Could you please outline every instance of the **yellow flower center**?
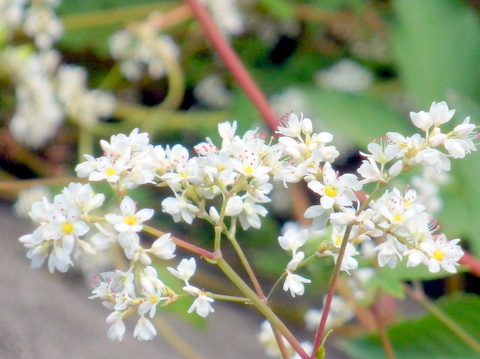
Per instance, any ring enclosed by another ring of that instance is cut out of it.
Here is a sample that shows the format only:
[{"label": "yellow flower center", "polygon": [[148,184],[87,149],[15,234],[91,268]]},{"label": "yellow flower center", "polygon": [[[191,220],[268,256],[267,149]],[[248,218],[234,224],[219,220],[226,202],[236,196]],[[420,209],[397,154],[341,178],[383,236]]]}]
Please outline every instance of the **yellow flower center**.
[{"label": "yellow flower center", "polygon": [[400,214],[396,214],[393,218],[393,219],[395,222],[399,222],[403,221],[403,216]]},{"label": "yellow flower center", "polygon": [[112,168],[108,168],[106,172],[106,175],[110,177],[111,176],[115,175],[116,173],[116,171]]},{"label": "yellow flower center", "polygon": [[442,261],[445,255],[444,252],[440,251],[441,250],[436,250],[433,254],[433,258],[438,261]]},{"label": "yellow flower center", "polygon": [[254,170],[251,166],[247,166],[243,168],[245,169],[244,170],[245,174],[249,175],[253,173],[254,171]]},{"label": "yellow flower center", "polygon": [[336,188],[335,188],[331,185],[330,185],[326,187],[324,191],[326,196],[332,197],[336,197],[338,192],[337,192]]},{"label": "yellow flower center", "polygon": [[340,236],[336,236],[334,241],[334,245],[337,247],[341,246],[343,239],[344,238]]},{"label": "yellow flower center", "polygon": [[135,216],[131,215],[127,215],[124,219],[124,223],[130,226],[132,226],[136,224],[137,222],[137,218]]},{"label": "yellow flower center", "polygon": [[62,226],[62,231],[63,233],[68,235],[72,233],[74,229],[74,227],[72,223],[70,222],[64,222]]}]

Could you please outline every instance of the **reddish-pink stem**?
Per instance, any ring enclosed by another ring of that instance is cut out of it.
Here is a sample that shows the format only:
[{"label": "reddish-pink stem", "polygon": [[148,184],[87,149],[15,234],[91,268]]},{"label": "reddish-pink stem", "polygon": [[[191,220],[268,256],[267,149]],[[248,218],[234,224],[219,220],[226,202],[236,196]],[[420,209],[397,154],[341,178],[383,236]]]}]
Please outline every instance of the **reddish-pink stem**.
[{"label": "reddish-pink stem", "polygon": [[249,74],[241,61],[225,39],[202,4],[197,0],[187,0],[195,16],[202,26],[207,37],[235,79],[244,91],[258,111],[267,125],[272,131],[276,130],[279,122],[276,116],[265,97]]},{"label": "reddish-pink stem", "polygon": [[459,263],[468,267],[470,272],[478,277],[480,277],[480,260],[479,260],[475,257],[466,251],[464,249],[464,254],[462,258],[459,261]]}]

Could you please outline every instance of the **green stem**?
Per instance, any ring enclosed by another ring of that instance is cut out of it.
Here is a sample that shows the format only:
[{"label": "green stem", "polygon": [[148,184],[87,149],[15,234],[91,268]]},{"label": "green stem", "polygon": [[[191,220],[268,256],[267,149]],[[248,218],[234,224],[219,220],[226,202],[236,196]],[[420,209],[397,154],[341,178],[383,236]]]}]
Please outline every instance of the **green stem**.
[{"label": "green stem", "polygon": [[413,290],[407,285],[405,285],[405,289],[412,299],[416,300],[420,304],[431,314],[447,327],[451,331],[455,334],[464,342],[468,345],[474,350],[478,353],[480,353],[480,343],[465,330],[460,326],[448,315],[437,306],[424,295],[423,291],[419,290]]},{"label": "green stem", "polygon": [[217,300],[221,300],[225,301],[241,303],[246,304],[252,304],[251,300],[247,298],[243,297],[234,296],[226,295],[222,295],[209,292],[206,292],[207,296]]},{"label": "green stem", "polygon": [[97,27],[102,27],[110,25],[114,25],[132,21],[136,19],[141,19],[146,17],[154,11],[168,11],[182,4],[179,0],[178,2],[160,3],[140,5],[90,12],[62,16],[61,19],[63,25],[66,32]]},{"label": "green stem", "polygon": [[[283,272],[272,287],[270,291],[267,296],[267,302],[271,300],[272,297],[278,289],[278,288],[287,276],[287,272]],[[296,270],[300,269],[301,268],[309,263],[313,260],[318,258],[317,254],[315,253],[304,260],[300,263],[298,265]]]},{"label": "green stem", "polygon": [[227,237],[231,242],[245,269],[254,287],[257,294],[262,300],[266,299],[265,295],[255,274],[246,256],[238,242],[235,237],[235,235],[231,235],[227,232]]},{"label": "green stem", "polygon": [[193,349],[186,340],[185,340],[173,330],[171,326],[166,322],[158,314],[154,319],[156,328],[164,339],[177,351],[186,359],[203,359],[204,357],[198,353],[198,351]]},{"label": "green stem", "polygon": [[267,304],[256,295],[256,294],[228,264],[222,257],[217,259],[217,265],[247,298],[249,298],[259,311],[272,323],[273,327],[278,329],[285,339],[289,342],[292,347],[299,355],[303,359],[309,359],[309,357],[293,334],[289,330],[285,325],[276,315]]}]

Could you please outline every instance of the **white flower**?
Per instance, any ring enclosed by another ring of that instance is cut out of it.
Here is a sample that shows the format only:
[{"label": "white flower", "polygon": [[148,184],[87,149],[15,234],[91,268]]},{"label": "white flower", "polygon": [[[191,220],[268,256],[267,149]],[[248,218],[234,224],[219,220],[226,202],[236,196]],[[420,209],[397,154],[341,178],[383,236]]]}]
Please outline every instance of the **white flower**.
[{"label": "white flower", "polygon": [[326,162],[323,168],[323,183],[319,181],[313,181],[308,183],[308,187],[317,194],[321,195],[320,204],[324,209],[329,210],[336,204],[343,206],[349,206],[353,204],[352,200],[358,201],[354,193],[354,191],[360,190],[362,186],[354,174],[345,174],[337,178],[337,173],[334,171],[329,162]]},{"label": "white flower", "polygon": [[303,295],[304,293],[304,283],[311,283],[311,280],[305,278],[299,275],[292,273],[291,272],[287,270],[287,275],[283,286],[283,290],[285,291],[289,291],[293,298],[296,295]]},{"label": "white flower", "polygon": [[251,227],[258,229],[261,227],[261,223],[260,216],[264,217],[268,212],[264,207],[256,203],[254,199],[248,196],[243,203],[243,210],[239,215],[239,219],[242,227],[245,231]]},{"label": "white flower", "polygon": [[170,236],[170,233],[166,233],[157,239],[152,245],[149,251],[150,252],[163,259],[170,259],[175,257],[174,251],[175,253],[176,246],[173,242]]},{"label": "white flower", "polygon": [[381,267],[383,267],[388,264],[392,269],[397,265],[397,260],[401,260],[402,256],[401,252],[406,251],[407,247],[392,236],[387,234],[387,240],[374,248],[373,251],[378,251],[378,262]]},{"label": "white flower", "polygon": [[146,340],[150,340],[154,338],[156,334],[156,330],[153,324],[147,319],[146,319],[142,314],[136,325],[133,333],[134,337],[138,339],[140,341]]},{"label": "white flower", "polygon": [[430,108],[429,112],[420,111],[419,113],[411,112],[410,115],[411,119],[414,125],[424,131],[427,131],[433,126],[437,127],[444,123],[450,121],[454,114],[456,110],[449,110],[448,106],[445,101],[439,103],[433,102]]},{"label": "white flower", "polygon": [[448,241],[445,235],[442,234],[435,239],[436,240],[421,243],[421,248],[426,252],[429,257],[428,267],[431,273],[435,273],[439,271],[441,267],[448,272],[453,273],[457,271],[455,267],[459,265],[458,262],[463,255],[464,254],[460,246],[457,244],[461,239],[456,239]]},{"label": "white flower", "polygon": [[[339,295],[334,295],[331,304],[326,323],[327,330],[330,328],[336,328],[351,320],[355,317],[355,313],[353,305],[349,303]],[[323,311],[324,310],[310,309],[305,313],[304,318],[306,325],[307,330],[316,330],[320,323]]]},{"label": "white flower", "polygon": [[120,341],[122,340],[125,333],[126,328],[124,323],[122,319],[123,317],[123,313],[119,311],[114,311],[107,317],[106,322],[110,324],[111,323],[112,324],[107,333],[108,337],[111,341]]},{"label": "white flower", "polygon": [[136,212],[136,204],[130,197],[126,196],[120,204],[121,215],[117,214],[106,214],[105,218],[109,223],[113,224],[116,230],[121,233],[128,233],[137,232],[141,231],[143,227],[142,223],[152,217],[154,213],[154,209],[142,209]]},{"label": "white flower", "polygon": [[308,236],[308,229],[304,229],[300,231],[290,229],[285,232],[283,236],[278,237],[279,244],[283,249],[287,251],[291,250],[294,253],[296,253],[297,249],[304,245]]},{"label": "white flower", "polygon": [[196,262],[194,258],[193,257],[189,259],[183,258],[177,267],[177,269],[170,267],[167,268],[174,276],[182,280],[188,285],[190,284],[188,282],[195,272],[196,268]]},{"label": "white flower", "polygon": [[188,313],[191,313],[195,310],[197,314],[205,318],[210,313],[214,312],[214,310],[210,303],[214,302],[213,298],[207,296],[204,291],[198,289],[198,288],[188,285],[183,288],[186,292],[197,297],[192,304],[188,310]]},{"label": "white flower", "polygon": [[370,87],[374,80],[372,72],[367,68],[352,60],[348,59],[342,59],[327,70],[319,71],[315,76],[316,83],[320,86],[346,92],[360,92]]},{"label": "white flower", "polygon": [[168,197],[163,200],[161,204],[162,206],[162,211],[171,215],[174,221],[178,222],[182,219],[190,225],[198,212],[198,208],[194,205],[188,200],[181,196],[176,195],[175,197]]}]

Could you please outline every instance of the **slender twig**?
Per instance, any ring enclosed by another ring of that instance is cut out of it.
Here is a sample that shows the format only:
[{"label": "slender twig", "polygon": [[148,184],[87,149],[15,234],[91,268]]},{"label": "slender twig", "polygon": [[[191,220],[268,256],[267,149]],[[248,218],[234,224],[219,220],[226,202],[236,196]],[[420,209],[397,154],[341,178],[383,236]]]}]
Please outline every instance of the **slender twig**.
[{"label": "slender twig", "polygon": [[312,358],[314,358],[319,348],[322,344],[322,341],[327,320],[333,298],[335,291],[336,283],[339,276],[340,271],[346,249],[349,239],[352,228],[352,225],[348,225],[346,228],[335,266],[333,271],[332,276],[327,294],[323,308],[321,320],[315,336],[312,354]]},{"label": "slender twig", "polygon": [[158,314],[153,320],[155,321],[155,326],[165,340],[186,359],[204,359],[204,357],[196,350],[190,346],[188,342],[174,331],[170,325],[161,318]]},{"label": "slender twig", "polygon": [[480,277],[480,261],[464,249],[463,248],[464,254],[462,257],[459,261],[459,263],[468,267],[470,272],[478,277]]},{"label": "slender twig", "polygon": [[254,288],[258,295],[262,300],[266,300],[266,297],[253,269],[250,264],[246,256],[241,247],[236,239],[235,235],[231,235],[227,233],[227,237],[230,241],[234,248],[252,283]]},{"label": "slender twig", "polygon": [[271,108],[267,100],[251,77],[241,61],[225,39],[202,4],[197,0],[187,0],[195,16],[201,24],[206,35],[217,52],[235,79],[249,98],[252,103],[257,109],[270,129],[276,130],[278,123],[277,117]]},{"label": "slender twig", "polygon": [[[180,247],[189,251],[197,254],[210,260],[215,260],[215,255],[214,253],[204,249],[185,241],[174,236],[170,235],[173,243]],[[148,225],[143,225],[143,231],[144,231],[155,236],[160,237],[166,233]]]},{"label": "slender twig", "polygon": [[274,327],[278,329],[283,336],[290,344],[297,354],[303,359],[309,359],[309,357],[296,338],[290,331],[282,321],[263,300],[260,299],[257,295],[231,267],[225,260],[225,259],[221,257],[215,262],[218,266],[246,297],[250,299],[258,310],[270,321]]},{"label": "slender twig", "polygon": [[380,307],[376,306],[370,309],[375,319],[377,326],[377,330],[380,336],[381,340],[382,346],[388,359],[395,359],[396,357],[393,348],[392,343],[388,334],[385,324],[385,319],[380,312]]}]

